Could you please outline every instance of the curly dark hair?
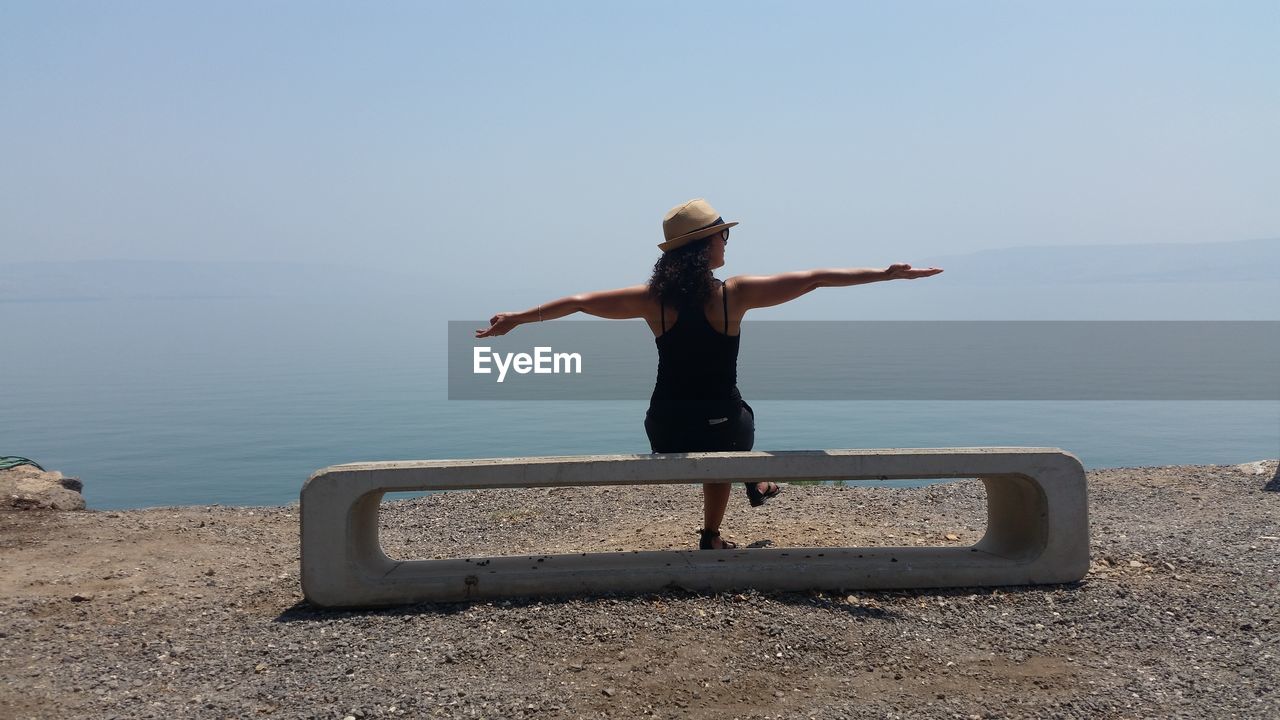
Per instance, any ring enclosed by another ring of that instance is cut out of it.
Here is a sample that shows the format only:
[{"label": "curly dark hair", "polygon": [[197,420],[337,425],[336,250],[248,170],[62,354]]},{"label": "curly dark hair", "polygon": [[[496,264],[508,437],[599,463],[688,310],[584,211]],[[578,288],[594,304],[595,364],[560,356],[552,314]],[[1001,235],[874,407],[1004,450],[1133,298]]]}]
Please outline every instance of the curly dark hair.
[{"label": "curly dark hair", "polygon": [[710,236],[663,253],[655,264],[648,285],[649,294],[667,304],[678,307],[684,305],[700,305],[709,299],[713,291],[713,277],[709,258]]}]

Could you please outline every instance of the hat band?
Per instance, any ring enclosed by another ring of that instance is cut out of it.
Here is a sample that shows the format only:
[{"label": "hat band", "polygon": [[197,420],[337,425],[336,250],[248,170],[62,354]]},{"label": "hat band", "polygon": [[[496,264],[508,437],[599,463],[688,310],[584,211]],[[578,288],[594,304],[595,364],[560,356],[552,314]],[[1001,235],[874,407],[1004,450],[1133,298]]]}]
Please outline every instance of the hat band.
[{"label": "hat band", "polygon": [[672,238],[672,240],[685,237],[719,225],[726,224],[722,216],[718,217],[712,222],[706,225],[682,233],[676,238]]},{"label": "hat band", "polygon": [[721,216],[716,218],[716,220],[709,224],[693,230],[689,233],[698,232],[724,223],[723,217]]}]

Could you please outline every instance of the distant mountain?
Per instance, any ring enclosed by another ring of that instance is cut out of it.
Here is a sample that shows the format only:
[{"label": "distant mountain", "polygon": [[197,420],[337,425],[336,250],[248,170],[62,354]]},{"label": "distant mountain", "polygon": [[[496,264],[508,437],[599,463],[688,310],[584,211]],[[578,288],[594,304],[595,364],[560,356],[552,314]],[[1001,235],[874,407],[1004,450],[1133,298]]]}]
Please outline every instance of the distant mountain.
[{"label": "distant mountain", "polygon": [[[442,280],[402,273],[314,263],[256,262],[197,262],[102,260],[66,262],[25,262],[0,264],[0,302],[51,300],[292,297],[435,297],[441,307],[468,307],[483,294],[485,311],[501,306],[526,307],[550,292],[534,287],[485,288],[472,284],[460,293],[456,274]],[[1064,297],[1080,296],[1082,283],[1094,286],[1087,294],[1103,296],[1108,290],[1162,282],[1169,287],[1156,294],[1190,301],[1180,283],[1251,283],[1261,293],[1259,302],[1270,304],[1272,286],[1280,287],[1280,238],[1187,244],[1161,243],[1141,244],[1013,247],[929,258],[928,264],[945,268],[945,273],[922,283],[894,283],[885,298],[910,291],[909,297],[923,301],[926,294],[939,293],[938,304],[963,302],[959,286],[972,286],[968,292],[996,293],[999,306],[1007,305],[1010,292],[1024,293],[1021,303],[1029,302],[1028,289],[1034,287],[1036,298],[1058,292]],[[819,308],[810,300],[804,313]],[[844,318],[848,309],[832,310]]]},{"label": "distant mountain", "polygon": [[1280,239],[1185,244],[1159,243],[1150,244],[1018,247],[994,249],[955,255],[906,258],[922,266],[943,267],[943,274],[915,281],[877,283],[855,291],[823,290],[784,306],[757,310],[753,319],[879,320],[1280,320],[1280,277],[1274,269],[1280,265]]},{"label": "distant mountain", "polygon": [[971,283],[1008,285],[1073,283],[1220,282],[1277,281],[1280,264],[1280,238],[1187,244],[1170,243],[1013,247],[932,258],[928,264],[944,268],[948,284]]},{"label": "distant mountain", "polygon": [[24,262],[0,264],[0,301],[208,298],[297,297],[353,297],[419,295],[429,292],[431,283],[424,278],[389,272],[322,264],[267,262],[203,262],[100,260],[67,262]]}]

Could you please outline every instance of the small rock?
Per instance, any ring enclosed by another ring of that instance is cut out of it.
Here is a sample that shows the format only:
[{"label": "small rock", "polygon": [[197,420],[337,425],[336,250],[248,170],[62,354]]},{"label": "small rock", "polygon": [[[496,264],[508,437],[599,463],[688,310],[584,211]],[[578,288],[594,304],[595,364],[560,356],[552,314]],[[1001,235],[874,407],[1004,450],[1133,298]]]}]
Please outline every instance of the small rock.
[{"label": "small rock", "polygon": [[29,465],[24,465],[0,471],[0,507],[18,510],[43,509],[62,510],[85,510],[85,503],[81,492],[83,485],[77,478],[66,478],[58,471],[43,471]]},{"label": "small rock", "polygon": [[607,687],[602,690],[602,693],[607,697],[611,697],[615,696],[616,692],[614,688]]},{"label": "small rock", "polygon": [[93,600],[94,595],[90,594],[77,593],[71,596],[70,601],[73,602],[85,602]]},{"label": "small rock", "polygon": [[1242,472],[1252,475],[1260,475],[1268,473],[1268,465],[1269,461],[1263,460],[1246,463],[1238,464],[1234,467]]},{"label": "small rock", "polygon": [[945,535],[945,540],[956,541],[960,539],[958,535],[953,533],[949,533]]}]

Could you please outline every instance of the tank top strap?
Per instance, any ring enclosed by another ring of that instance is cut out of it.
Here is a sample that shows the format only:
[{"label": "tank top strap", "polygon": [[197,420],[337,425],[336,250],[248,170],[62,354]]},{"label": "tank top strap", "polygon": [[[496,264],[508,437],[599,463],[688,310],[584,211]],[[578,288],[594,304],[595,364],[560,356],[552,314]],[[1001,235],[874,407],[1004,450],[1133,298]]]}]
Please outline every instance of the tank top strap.
[{"label": "tank top strap", "polygon": [[728,335],[729,326],[727,308],[727,285],[722,279],[721,283],[722,289],[722,301],[724,316],[724,325],[725,327],[724,334]]}]

